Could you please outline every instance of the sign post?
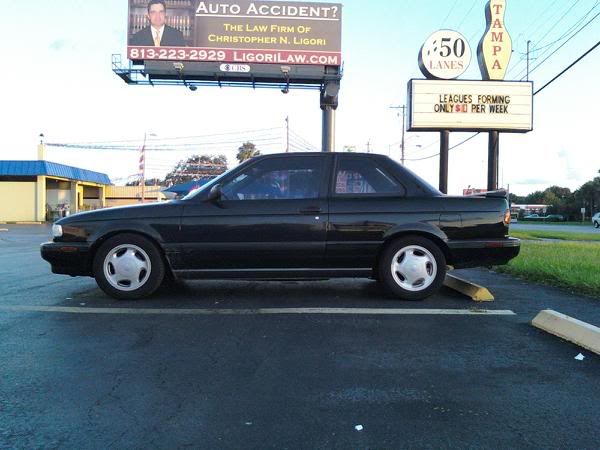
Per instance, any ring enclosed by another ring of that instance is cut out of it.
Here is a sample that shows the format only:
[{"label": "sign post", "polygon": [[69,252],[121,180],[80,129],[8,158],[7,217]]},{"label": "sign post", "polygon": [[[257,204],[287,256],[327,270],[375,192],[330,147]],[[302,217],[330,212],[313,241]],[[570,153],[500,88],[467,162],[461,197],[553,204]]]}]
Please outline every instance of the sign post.
[{"label": "sign post", "polygon": [[[504,80],[512,52],[512,42],[509,34],[504,25],[504,19],[506,7],[506,0],[490,0],[486,6],[486,31],[479,44],[478,49],[478,57],[481,74],[483,80]],[[499,133],[496,129],[489,132],[488,155],[488,190],[492,191],[498,189],[499,146]]]},{"label": "sign post", "polygon": [[[457,78],[467,70],[471,60],[471,48],[463,35],[453,30],[441,30],[432,34],[423,45],[419,53],[419,67],[426,78],[435,80],[440,79],[448,80]],[[439,190],[447,195],[448,189],[449,138],[450,131],[443,129],[440,133],[440,157]],[[403,147],[403,160],[404,165],[404,144]]]},{"label": "sign post", "polygon": [[471,55],[469,44],[462,34],[451,30],[441,30],[432,34],[421,48],[419,55],[419,66],[426,80],[410,80],[408,85],[409,109],[409,131],[440,131],[440,191],[446,193],[448,185],[449,131],[463,131],[489,132],[488,149],[488,190],[498,190],[499,156],[499,132],[525,133],[533,130],[533,84],[529,82],[508,82],[504,80],[512,52],[512,42],[504,23],[506,0],[489,0],[485,8],[487,28],[478,46],[478,59],[483,81],[456,80],[469,66]]},{"label": "sign post", "polygon": [[449,154],[449,141],[450,131],[446,130],[440,131],[440,159],[439,182],[439,189],[442,193],[447,194],[448,192],[448,176]]},{"label": "sign post", "polygon": [[[182,85],[194,91],[201,85],[261,87],[278,88],[286,95],[291,88],[321,89],[320,104],[323,113],[323,151],[334,151],[335,114],[342,75],[341,37],[342,25],[342,4],[276,0],[224,0],[214,1],[192,0],[157,2],[146,0],[127,0],[129,5],[127,55],[131,63],[129,68],[122,68],[120,62],[113,57],[113,71],[128,84],[143,84]],[[143,69],[132,68],[143,65]]]}]

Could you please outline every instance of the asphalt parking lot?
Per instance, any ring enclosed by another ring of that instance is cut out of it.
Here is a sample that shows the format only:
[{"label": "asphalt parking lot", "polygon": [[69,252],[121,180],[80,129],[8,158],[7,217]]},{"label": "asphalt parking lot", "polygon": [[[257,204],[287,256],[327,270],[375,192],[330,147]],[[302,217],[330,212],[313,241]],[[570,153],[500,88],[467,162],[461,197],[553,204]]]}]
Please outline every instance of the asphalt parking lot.
[{"label": "asphalt parking lot", "polygon": [[[39,255],[38,245],[49,237],[49,227],[0,225],[0,254],[0,412],[0,448],[491,448],[598,448],[598,406],[600,402],[600,358],[528,325],[541,309],[553,309],[600,326],[600,300],[517,280],[485,270],[461,271],[461,276],[488,287],[497,296],[494,303],[477,304],[447,289],[421,303],[401,302],[389,297],[376,283],[365,279],[310,282],[194,282],[163,287],[153,299],[122,303],[105,296],[91,279],[54,276]],[[574,360],[581,351],[584,361]]]}]

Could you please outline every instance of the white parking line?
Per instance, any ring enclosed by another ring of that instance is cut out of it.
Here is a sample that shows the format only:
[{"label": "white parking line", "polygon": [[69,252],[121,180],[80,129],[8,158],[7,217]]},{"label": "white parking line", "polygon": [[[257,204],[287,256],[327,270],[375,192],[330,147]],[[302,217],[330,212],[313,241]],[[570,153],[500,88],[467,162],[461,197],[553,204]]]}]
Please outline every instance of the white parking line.
[{"label": "white parking line", "polygon": [[0,306],[0,311],[9,312],[39,312],[81,314],[145,315],[287,315],[402,315],[434,315],[477,316],[511,316],[516,315],[512,310],[463,309],[399,309],[377,308],[271,308],[249,309],[187,309],[157,308],[153,309],[141,308],[95,308],[48,306]]}]

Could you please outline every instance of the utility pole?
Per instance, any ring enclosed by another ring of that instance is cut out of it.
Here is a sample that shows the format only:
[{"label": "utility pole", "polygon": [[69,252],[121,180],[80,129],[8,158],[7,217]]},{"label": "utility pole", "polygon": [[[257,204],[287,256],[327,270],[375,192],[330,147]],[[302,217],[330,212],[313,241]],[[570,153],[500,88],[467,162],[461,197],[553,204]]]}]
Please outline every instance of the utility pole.
[{"label": "utility pole", "polygon": [[286,124],[286,153],[289,153],[290,143],[290,137],[289,132],[290,134],[289,125],[289,116],[286,116],[286,120],[285,118]]},{"label": "utility pole", "polygon": [[402,165],[405,165],[405,121],[406,105],[402,105],[400,106],[393,106],[389,108],[394,109],[401,109],[402,111],[402,127],[401,148],[401,161]]},{"label": "utility pole", "polygon": [[146,163],[145,165],[146,147],[145,149],[148,135],[156,138],[157,134],[145,132],[144,137],[143,144],[140,150],[139,166],[139,170],[141,181],[141,202],[144,203],[145,201],[145,176],[146,170],[145,172]]},{"label": "utility pole", "polygon": [[367,153],[370,153],[370,138],[366,145],[367,147]]},{"label": "utility pole", "polygon": [[147,133],[145,131],[144,136],[143,144],[140,150],[139,166],[141,190],[141,202],[144,203],[145,201],[145,149],[147,137]]},{"label": "utility pole", "polygon": [[528,40],[527,43],[527,70],[526,81],[529,81],[529,77],[530,69],[529,71],[530,63],[530,48],[531,40]]}]

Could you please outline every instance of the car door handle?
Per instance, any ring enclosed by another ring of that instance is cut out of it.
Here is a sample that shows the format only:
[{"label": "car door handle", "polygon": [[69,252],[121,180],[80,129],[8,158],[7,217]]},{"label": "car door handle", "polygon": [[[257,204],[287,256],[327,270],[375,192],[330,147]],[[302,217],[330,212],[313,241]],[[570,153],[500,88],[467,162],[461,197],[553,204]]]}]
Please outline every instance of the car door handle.
[{"label": "car door handle", "polygon": [[308,208],[300,209],[300,213],[304,215],[314,215],[319,214],[322,212],[321,208],[317,207],[306,207]]}]

